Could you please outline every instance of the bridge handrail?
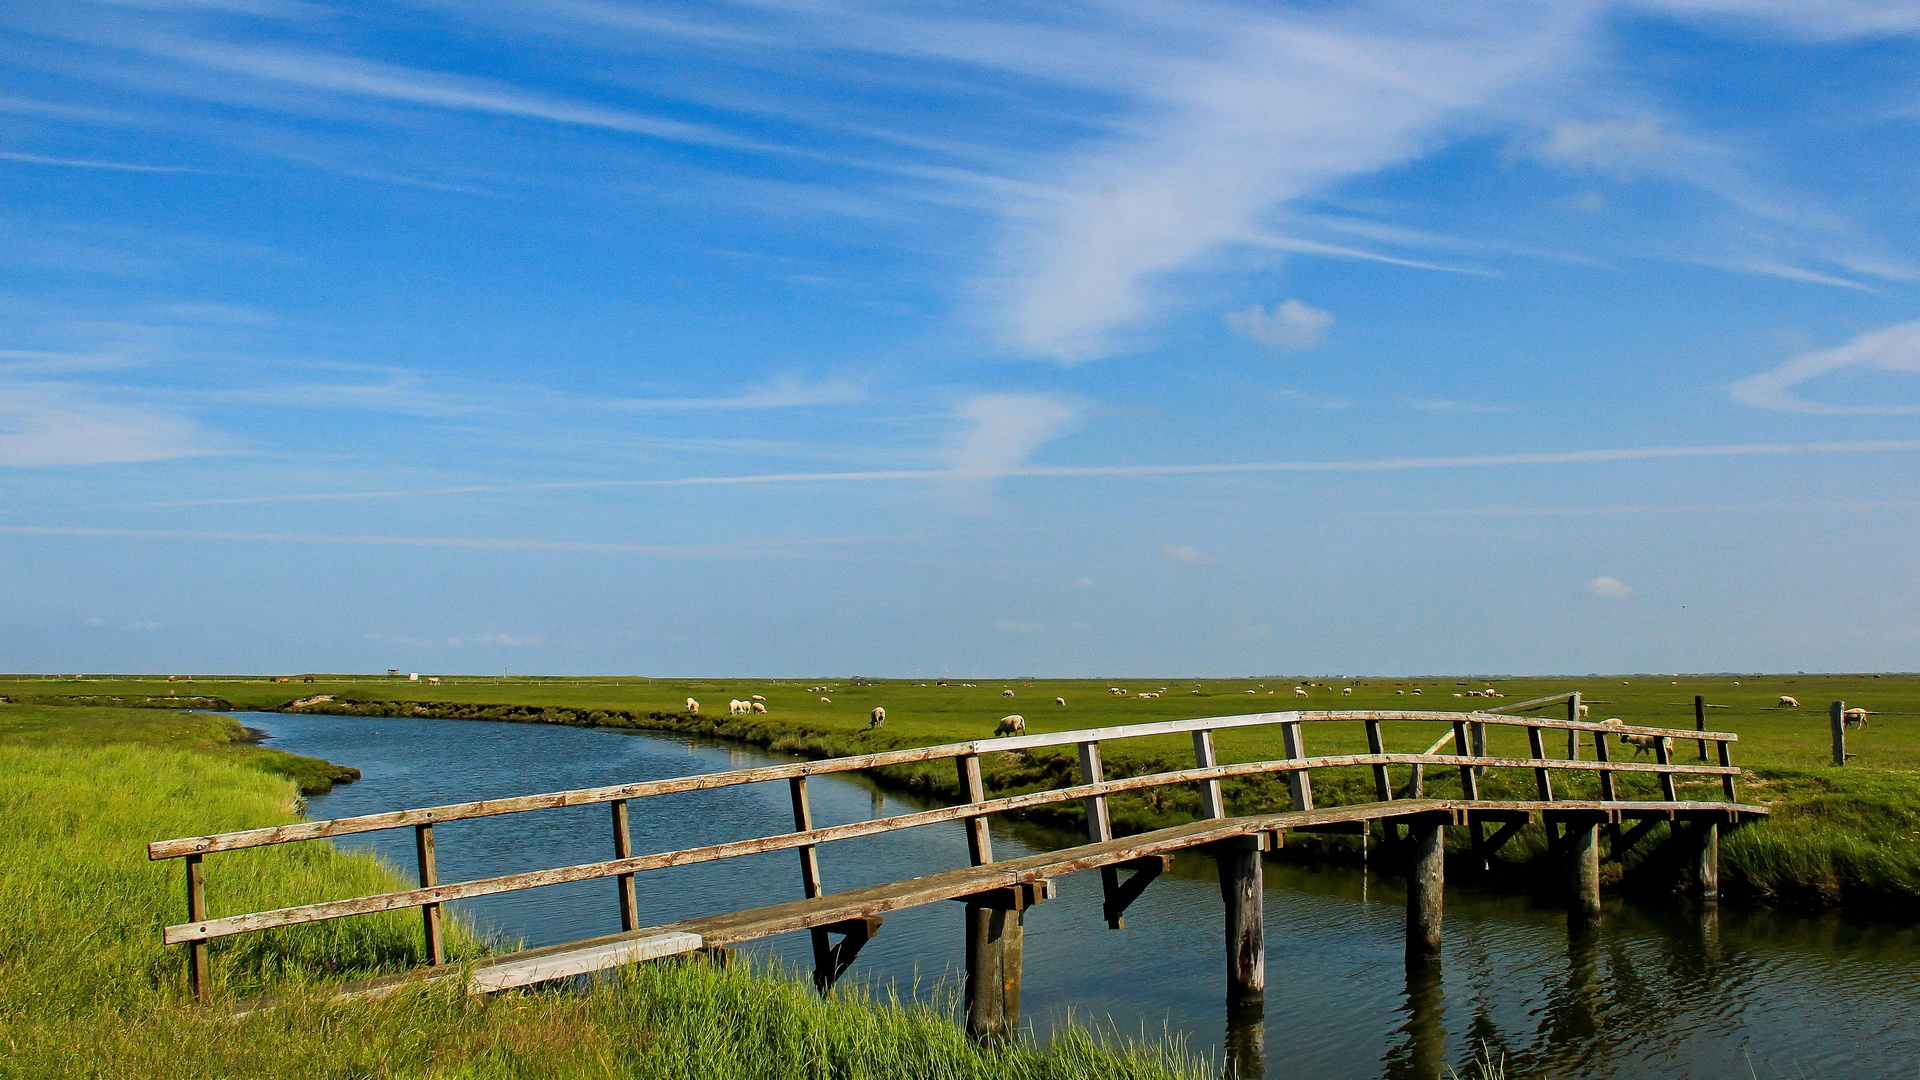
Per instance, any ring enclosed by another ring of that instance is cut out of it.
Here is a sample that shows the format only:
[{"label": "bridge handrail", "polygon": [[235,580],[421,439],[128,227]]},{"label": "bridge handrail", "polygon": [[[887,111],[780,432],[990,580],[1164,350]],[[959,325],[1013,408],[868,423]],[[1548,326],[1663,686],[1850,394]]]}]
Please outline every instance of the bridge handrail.
[{"label": "bridge handrail", "polygon": [[[1358,721],[1467,723],[1730,743],[1739,741],[1737,734],[1681,729],[1629,726],[1541,717],[1515,717],[1484,711],[1462,712],[1406,710],[1293,711],[1234,715],[986,739],[681,777],[403,810],[152,842],[148,847],[150,861],[529,811],[604,803],[786,779],[977,755],[1138,738],[1287,724]],[[1562,699],[1565,694],[1499,708],[1519,708]]]}]

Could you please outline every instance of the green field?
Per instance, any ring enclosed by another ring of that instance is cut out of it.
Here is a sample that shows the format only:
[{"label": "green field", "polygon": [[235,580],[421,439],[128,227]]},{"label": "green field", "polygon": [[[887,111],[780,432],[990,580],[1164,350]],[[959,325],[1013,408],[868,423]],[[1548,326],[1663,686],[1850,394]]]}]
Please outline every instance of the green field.
[{"label": "green field", "polygon": [[[239,709],[273,709],[305,696],[333,695],[323,710],[648,727],[713,735],[813,757],[987,737],[1003,714],[1020,713],[1034,732],[1288,709],[1393,708],[1466,709],[1579,690],[1592,705],[1591,720],[1614,716],[1639,725],[1691,728],[1693,695],[1707,698],[1709,727],[1739,734],[1733,760],[1744,769],[1742,800],[1770,804],[1773,820],[1732,834],[1725,844],[1724,887],[1753,902],[1812,907],[1838,905],[1908,915],[1920,893],[1920,859],[1910,841],[1920,833],[1920,675],[1617,676],[1551,679],[1255,679],[951,680],[879,680],[861,687],[846,679],[711,679],[442,677],[438,685],[387,677],[313,675],[314,681],[196,676],[189,682],[148,677],[0,678],[0,695],[22,702],[156,704],[204,695]],[[1077,774],[1070,752],[1041,751],[986,759],[988,786],[1003,793],[1068,782]],[[1190,765],[1192,748],[1184,737],[1109,742],[1103,747],[1110,775]],[[1186,788],[1113,800],[1117,827],[1136,830],[1188,820],[1197,808],[1197,796]],[[1875,713],[1868,727],[1848,733],[1853,760],[1844,770],[1831,765],[1826,703],[1837,698]],[[1321,805],[1371,800],[1371,776],[1364,768],[1315,773],[1315,796]],[[1277,729],[1221,733],[1217,744],[1223,762],[1283,757]],[[1289,806],[1284,784],[1256,779],[1227,783],[1230,810],[1252,812]],[[891,769],[882,781],[942,799],[956,794],[950,765]],[[1309,754],[1364,751],[1364,733],[1357,723],[1308,727]],[[1443,729],[1440,725],[1388,724],[1388,750],[1422,751]],[[1531,774],[1494,771],[1482,784],[1489,797],[1530,797]],[[1524,733],[1495,727],[1489,736],[1492,753],[1526,756]],[[1522,865],[1542,856],[1545,838],[1529,834],[1509,847],[1509,862]],[[768,714],[729,718],[728,698],[766,697]],[[1597,795],[1595,778],[1562,776],[1556,790],[1567,796]],[[1653,779],[1619,776],[1622,797],[1651,797]],[[1716,780],[1682,782],[1681,797],[1718,798]],[[1450,770],[1430,770],[1428,791],[1442,795],[1458,789]],[[1453,696],[1491,686],[1506,696],[1497,702]],[[1040,821],[1070,826],[1078,808],[1064,807]],[[868,714],[878,704],[888,711],[884,728],[868,732]],[[1636,861],[1609,868],[1609,876],[1632,875]],[[1676,760],[1693,760],[1694,743],[1680,743]],[[702,702],[699,716],[686,713],[688,696]],[[1800,708],[1779,707],[1782,694],[1798,698]]]},{"label": "green field", "polygon": [[[0,1077],[492,1078],[497,1077],[887,1078],[898,1077],[1058,1080],[1199,1076],[1203,1070],[1170,1043],[1106,1047],[1083,1031],[1070,1031],[1045,1048],[972,1046],[943,1009],[873,998],[853,986],[825,1001],[801,978],[696,960],[663,962],[624,969],[586,993],[558,989],[475,998],[425,987],[381,1002],[327,1003],[320,991],[329,982],[417,965],[420,931],[412,911],[232,938],[215,946],[215,1008],[193,1007],[183,993],[180,952],[160,945],[160,929],[181,914],[181,864],[147,862],[144,846],[151,838],[290,822],[300,813],[297,778],[325,779],[325,764],[234,743],[235,726],[218,717],[115,708],[0,704],[0,1040]],[[374,862],[315,843],[231,853],[220,879],[219,903],[233,910],[274,906],[292,896],[344,896],[395,888],[394,875]],[[285,1004],[235,1022],[217,1006],[236,996],[278,995]],[[449,944],[455,958],[476,955],[484,946],[455,926]]]}]

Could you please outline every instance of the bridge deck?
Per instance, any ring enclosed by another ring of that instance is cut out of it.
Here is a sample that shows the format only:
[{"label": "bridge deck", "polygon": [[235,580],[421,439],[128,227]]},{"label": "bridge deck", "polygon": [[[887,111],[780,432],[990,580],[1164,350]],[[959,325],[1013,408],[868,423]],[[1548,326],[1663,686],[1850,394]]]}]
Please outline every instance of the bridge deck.
[{"label": "bridge deck", "polygon": [[347,985],[342,996],[381,996],[420,982],[464,975],[472,992],[492,992],[707,948],[733,945],[799,930],[824,928],[901,909],[969,897],[1078,872],[1165,855],[1248,836],[1334,825],[1446,815],[1454,825],[1476,821],[1657,819],[1738,822],[1768,814],[1764,806],[1722,802],[1399,800],[1206,820],[1130,836],[805,899],[703,917],[490,958],[466,968],[431,968]]}]

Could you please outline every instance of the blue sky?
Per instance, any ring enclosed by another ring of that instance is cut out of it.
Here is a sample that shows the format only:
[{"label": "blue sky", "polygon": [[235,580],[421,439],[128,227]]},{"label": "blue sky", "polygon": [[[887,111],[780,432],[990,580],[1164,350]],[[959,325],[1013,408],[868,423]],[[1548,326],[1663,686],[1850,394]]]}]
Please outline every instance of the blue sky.
[{"label": "blue sky", "polygon": [[0,666],[9,670],[381,670],[727,674],[1022,675],[1920,669],[1920,242],[1920,5],[1839,2],[1063,4],[793,2],[77,0],[0,8]]}]

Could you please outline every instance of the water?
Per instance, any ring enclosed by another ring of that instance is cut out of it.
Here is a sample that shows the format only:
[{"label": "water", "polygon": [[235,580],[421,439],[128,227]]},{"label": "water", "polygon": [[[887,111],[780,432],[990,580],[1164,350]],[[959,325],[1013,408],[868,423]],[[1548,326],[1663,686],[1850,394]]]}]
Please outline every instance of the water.
[{"label": "water", "polygon": [[[1445,961],[1437,975],[1410,978],[1403,966],[1404,890],[1398,875],[1268,863],[1265,898],[1269,988],[1264,1015],[1226,1015],[1219,887],[1208,857],[1184,856],[1128,909],[1125,931],[1105,929],[1097,873],[1059,878],[1059,898],[1028,911],[1022,1010],[1041,1037],[1066,1013],[1129,1033],[1183,1032],[1190,1047],[1254,1074],[1263,1055],[1276,1077],[1434,1079],[1484,1049],[1507,1060],[1510,1077],[1747,1079],[1912,1077],[1920,1071],[1920,996],[1913,986],[1920,950],[1915,928],[1727,909],[1712,913],[1611,904],[1598,934],[1571,940],[1563,911],[1451,883],[1446,896]],[[241,721],[272,734],[274,747],[360,767],[362,780],[310,800],[310,817],[322,818],[746,767],[781,760],[756,751],[662,735],[481,722],[242,714]],[[609,809],[604,804],[436,825],[440,880],[454,881],[612,858]],[[634,802],[631,829],[636,854],[781,832],[792,822],[786,784],[763,784]],[[637,881],[642,926],[799,897],[798,855],[790,851],[643,874]],[[560,885],[449,905],[485,927],[541,946],[619,930],[617,902],[611,880]],[[891,913],[848,975],[925,992],[962,970],[961,905],[950,903]],[[819,849],[826,888],[835,891],[965,865],[966,842],[958,823],[833,843]],[[818,826],[906,811],[918,805],[850,778],[816,777],[809,783]],[[342,838],[342,848],[373,851],[411,873],[411,830]],[[992,843],[1000,860],[1044,850],[1046,837],[996,825]],[[807,935],[794,933],[756,949],[810,966]]]}]

